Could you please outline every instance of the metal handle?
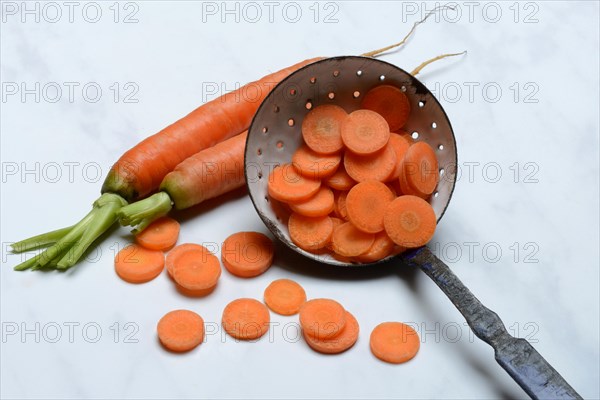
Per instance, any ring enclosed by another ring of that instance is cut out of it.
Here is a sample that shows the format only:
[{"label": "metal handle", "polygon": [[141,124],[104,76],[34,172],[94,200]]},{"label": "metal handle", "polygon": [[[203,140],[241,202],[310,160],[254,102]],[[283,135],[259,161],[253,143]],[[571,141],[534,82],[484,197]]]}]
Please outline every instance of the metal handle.
[{"label": "metal handle", "polygon": [[502,321],[496,313],[485,307],[448,267],[427,248],[423,247],[405,254],[404,259],[408,264],[417,266],[425,272],[442,290],[465,318],[468,324],[478,338],[484,341],[494,348],[496,360],[523,389],[532,399],[581,399],[581,397],[549,363],[537,352],[529,342],[524,339],[512,337],[507,331]]}]

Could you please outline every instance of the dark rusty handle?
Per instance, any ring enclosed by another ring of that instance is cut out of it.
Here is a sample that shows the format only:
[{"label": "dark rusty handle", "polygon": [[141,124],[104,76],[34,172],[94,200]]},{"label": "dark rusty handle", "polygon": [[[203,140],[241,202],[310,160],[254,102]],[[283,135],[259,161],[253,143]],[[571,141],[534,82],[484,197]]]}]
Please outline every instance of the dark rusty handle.
[{"label": "dark rusty handle", "polygon": [[427,248],[423,247],[405,254],[404,259],[408,264],[417,266],[425,272],[442,290],[462,314],[477,337],[484,341],[494,348],[496,360],[526,392],[532,399],[581,399],[581,397],[565,380],[525,339],[515,338],[508,333],[502,321],[496,313],[485,307],[448,267]]}]

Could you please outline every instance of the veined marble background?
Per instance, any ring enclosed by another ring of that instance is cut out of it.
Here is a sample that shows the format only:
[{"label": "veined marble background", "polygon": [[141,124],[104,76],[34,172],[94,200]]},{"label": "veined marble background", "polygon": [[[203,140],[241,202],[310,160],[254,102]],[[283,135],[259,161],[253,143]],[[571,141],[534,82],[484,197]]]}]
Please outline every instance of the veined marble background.
[{"label": "veined marble background", "polygon": [[[2,268],[0,293],[2,326],[0,388],[1,398],[437,398],[486,399],[527,397],[495,362],[491,348],[474,338],[458,311],[423,273],[392,265],[348,271],[312,263],[280,247],[273,267],[257,279],[243,280],[224,272],[217,291],[203,300],[179,296],[165,274],[142,286],[122,282],[113,270],[113,253],[131,240],[126,229],[113,230],[89,258],[67,274],[11,271],[20,258],[7,253],[7,243],[75,222],[89,209],[109,168],[123,151],[220,93],[308,57],[357,54],[398,41],[434,3],[412,2],[202,2],[192,1],[70,2],[2,1],[0,36],[2,96],[0,117],[2,172],[1,209]],[[419,77],[438,96],[452,122],[457,137],[460,175],[452,202],[430,246],[489,308],[497,312],[514,335],[527,338],[585,398],[599,398],[599,35],[599,2],[458,2],[455,11],[447,11],[421,25],[405,47],[381,57],[408,70],[437,54],[469,50],[467,55],[428,66]],[[259,298],[270,281],[283,277],[295,279],[305,287],[309,297],[334,297],[360,320],[361,336],[353,349],[337,357],[314,354],[298,336],[296,319],[272,314],[272,333],[256,343],[236,343],[218,328],[222,308],[238,296]],[[239,193],[177,215],[182,223],[180,242],[220,242],[236,230],[266,231],[247,197]],[[422,346],[417,358],[401,366],[381,363],[371,355],[367,342],[373,326],[388,320],[411,322],[421,334]],[[163,313],[185,307],[202,314],[207,324],[207,342],[188,354],[165,353],[156,340],[155,325]]]}]

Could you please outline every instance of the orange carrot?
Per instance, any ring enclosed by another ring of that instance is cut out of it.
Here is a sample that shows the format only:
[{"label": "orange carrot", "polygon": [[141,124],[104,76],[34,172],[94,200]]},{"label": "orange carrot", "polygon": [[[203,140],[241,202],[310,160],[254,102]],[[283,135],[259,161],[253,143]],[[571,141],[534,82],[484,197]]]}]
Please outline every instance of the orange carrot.
[{"label": "orange carrot", "polygon": [[[337,227],[346,222],[346,221],[336,217],[330,217],[332,224],[333,229],[332,230],[332,238],[333,236],[333,232]],[[330,238],[330,240],[326,246],[325,249],[330,251],[334,251],[333,250],[332,240]]]},{"label": "orange carrot", "polygon": [[289,204],[291,210],[302,215],[310,217],[317,217],[326,216],[334,210],[334,195],[331,189],[324,186],[323,185],[314,196],[303,202]]},{"label": "orange carrot", "polygon": [[290,217],[288,223],[289,234],[293,243],[304,250],[311,251],[321,249],[327,245],[331,238],[333,230],[333,223],[330,217],[326,216],[320,217],[307,217],[294,212]]},{"label": "orange carrot", "polygon": [[398,245],[408,248],[415,248],[425,245],[434,236],[436,225],[436,217],[433,209],[428,202],[418,197],[409,195],[404,195],[397,198],[389,204],[384,215],[384,224],[385,230],[389,237]]},{"label": "orange carrot", "polygon": [[356,257],[357,261],[364,263],[369,263],[376,262],[383,259],[387,257],[393,253],[395,244],[394,243],[385,232],[380,232],[376,234],[373,245],[364,253]]},{"label": "orange carrot", "polygon": [[356,154],[365,155],[372,154],[383,148],[387,144],[390,134],[389,126],[383,117],[375,112],[368,110],[356,110],[349,114],[343,121],[341,128],[341,135],[344,145],[351,151]]},{"label": "orange carrot", "polygon": [[237,232],[226,238],[223,244],[221,252],[221,259],[224,265],[229,272],[236,276],[244,278],[248,278],[257,276],[263,273],[271,266],[274,256],[274,246],[272,240],[264,234],[257,232]]},{"label": "orange carrot", "polygon": [[403,163],[404,174],[408,184],[415,191],[423,196],[430,195],[434,191],[439,179],[438,164],[437,158],[433,149],[426,142],[417,142],[411,146],[406,153]]},{"label": "orange carrot", "polygon": [[305,142],[309,148],[318,153],[325,154],[333,154],[339,152],[343,147],[343,143],[341,137],[341,126],[347,114],[341,107],[334,105],[321,105],[311,110],[304,118],[302,124],[302,134]]},{"label": "orange carrot", "polygon": [[333,233],[332,240],[332,246],[334,251],[338,254],[347,257],[355,257],[367,251],[372,245],[374,241],[374,235],[369,233],[362,232],[355,227],[350,222],[346,222],[336,228]]},{"label": "orange carrot", "polygon": [[278,200],[286,202],[299,202],[307,200],[311,197],[316,194],[320,187],[321,183],[319,180],[308,179],[299,174],[292,164],[284,164],[273,169],[268,179],[268,189],[269,195]]},{"label": "orange carrot", "polygon": [[402,171],[402,162],[404,159],[405,155],[408,150],[410,146],[409,142],[403,137],[397,134],[391,134],[390,136],[389,143],[394,150],[396,155],[396,159],[395,168],[386,181],[394,181],[398,179]]},{"label": "orange carrot", "polygon": [[173,277],[173,267],[177,262],[177,258],[181,255],[191,251],[198,253],[203,252],[210,252],[206,247],[196,244],[190,243],[183,243],[185,244],[178,245],[171,249],[167,254],[165,263],[168,274],[171,277]]},{"label": "orange carrot", "polygon": [[348,193],[347,191],[343,191],[343,192],[338,193],[336,201],[336,215],[343,220],[347,220],[348,218],[346,203]]},{"label": "orange carrot", "polygon": [[357,184],[349,191],[346,200],[346,205],[348,220],[358,229],[364,232],[371,233],[376,233],[384,230],[383,221],[383,217],[389,204],[393,201],[395,197],[391,190],[383,183],[376,181],[366,181]]},{"label": "orange carrot", "polygon": [[118,252],[114,260],[115,270],[119,277],[130,283],[142,283],[150,281],[157,277],[164,268],[165,258],[162,251],[149,250],[137,245],[133,244],[127,246]]},{"label": "orange carrot", "polygon": [[333,189],[338,190],[349,190],[356,182],[348,174],[343,164],[341,164],[335,173],[330,177],[326,180],[326,184]]},{"label": "orange carrot", "polygon": [[304,289],[297,282],[287,279],[281,279],[271,282],[264,292],[264,299],[265,303],[272,311],[282,315],[293,315],[298,313],[301,307],[306,301],[306,294]]},{"label": "orange carrot", "polygon": [[178,285],[190,291],[195,292],[199,295],[202,293],[210,293],[216,285],[221,274],[221,267],[218,258],[204,249],[192,248],[188,248],[187,250],[181,251],[173,261],[172,272],[173,278]]},{"label": "orange carrot", "polygon": [[347,172],[354,181],[363,182],[369,180],[385,181],[392,173],[396,167],[396,154],[393,147],[388,144],[381,150],[373,154],[365,156],[355,154],[351,152],[346,152],[344,158],[344,165]]},{"label": "orange carrot", "polygon": [[250,340],[257,339],[264,335],[269,330],[270,317],[269,312],[266,306],[257,300],[248,298],[241,298],[231,302],[225,307],[222,317],[222,326],[227,333],[234,338],[242,340]]},{"label": "orange carrot", "polygon": [[389,85],[380,85],[368,91],[361,103],[361,107],[365,109],[371,110],[381,115],[387,121],[390,130],[394,132],[404,126],[409,117],[410,111],[410,105],[408,97],[397,87]]},{"label": "orange carrot", "polygon": [[204,320],[197,314],[188,310],[176,310],[168,313],[161,318],[157,326],[158,337],[162,345],[167,349],[174,352],[185,352],[191,350],[201,344],[204,339]]},{"label": "orange carrot", "polygon": [[327,155],[316,153],[307,146],[303,145],[292,155],[292,163],[301,175],[313,179],[321,179],[326,178],[334,174],[339,166],[341,161],[341,155],[337,154],[331,154]]},{"label": "orange carrot", "polygon": [[306,342],[315,351],[326,354],[339,354],[351,348],[357,341],[359,333],[359,324],[355,317],[350,313],[346,311],[345,316],[345,323],[344,327],[336,337],[330,338],[316,338],[306,334],[303,335]]},{"label": "orange carrot", "polygon": [[399,322],[384,322],[375,327],[370,336],[370,347],[372,352],[375,356],[383,361],[396,364],[405,362],[413,358],[417,353],[420,347],[420,341],[417,332],[411,327]]},{"label": "orange carrot", "polygon": [[164,251],[169,249],[175,245],[179,235],[180,225],[176,220],[167,217],[163,217],[156,220],[149,225],[147,229],[135,236],[135,239],[137,243],[146,248],[152,250],[160,250]]},{"label": "orange carrot", "polygon": [[320,298],[307,301],[300,309],[299,318],[300,324],[304,333],[314,338],[321,339],[330,339],[339,335],[342,331],[346,323],[346,312],[340,303],[334,300]]}]

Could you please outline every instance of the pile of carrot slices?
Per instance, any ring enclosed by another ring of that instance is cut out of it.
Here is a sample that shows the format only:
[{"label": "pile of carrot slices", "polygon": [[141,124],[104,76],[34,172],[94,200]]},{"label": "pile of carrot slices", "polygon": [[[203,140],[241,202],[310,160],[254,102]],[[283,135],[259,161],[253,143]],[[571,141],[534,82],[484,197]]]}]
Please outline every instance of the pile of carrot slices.
[{"label": "pile of carrot slices", "polygon": [[408,98],[401,89],[391,85],[380,85],[370,90],[363,98],[360,109],[348,113],[338,105],[328,104],[313,108],[302,121],[303,144],[293,155],[289,163],[276,167],[269,176],[268,190],[275,207],[280,207],[283,202],[291,213],[287,224],[291,241],[301,249],[317,254],[329,253],[336,259],[346,262],[371,263],[408,249],[423,246],[433,237],[436,226],[435,212],[427,200],[435,190],[439,181],[438,162],[434,149],[423,141],[415,142],[403,129],[410,115],[410,104]]}]

